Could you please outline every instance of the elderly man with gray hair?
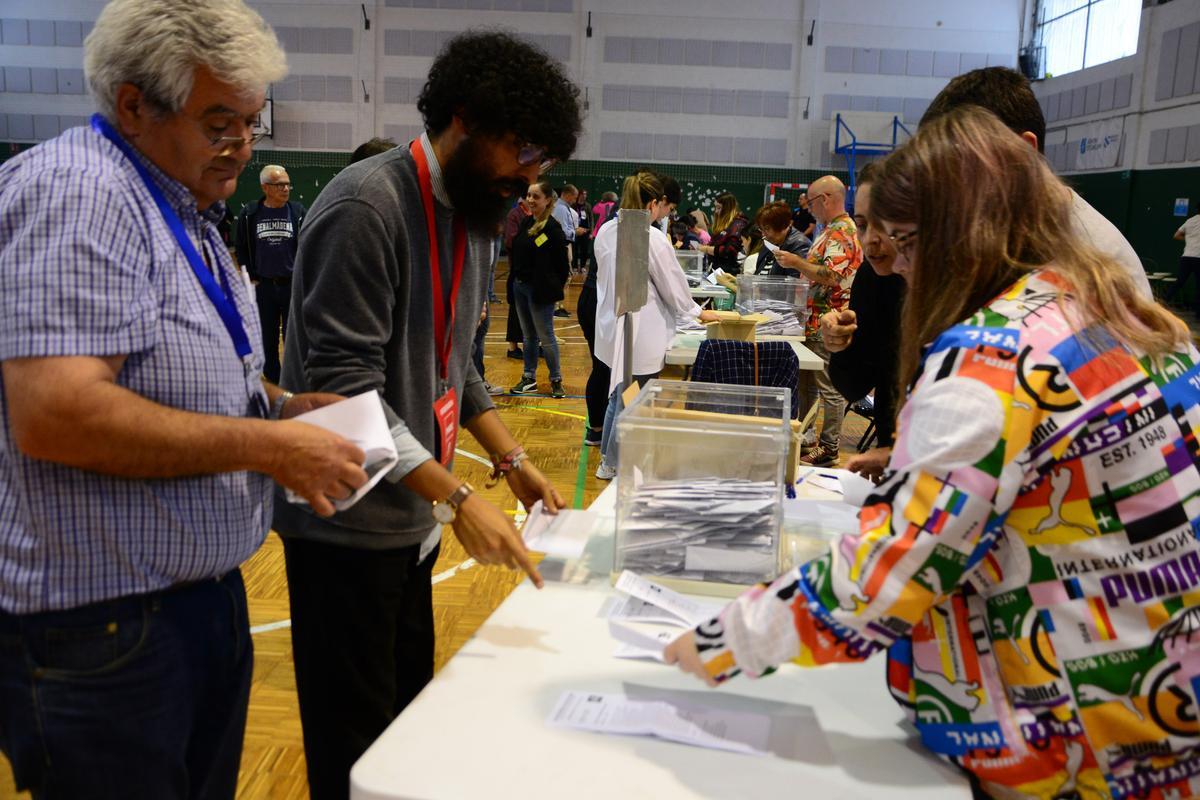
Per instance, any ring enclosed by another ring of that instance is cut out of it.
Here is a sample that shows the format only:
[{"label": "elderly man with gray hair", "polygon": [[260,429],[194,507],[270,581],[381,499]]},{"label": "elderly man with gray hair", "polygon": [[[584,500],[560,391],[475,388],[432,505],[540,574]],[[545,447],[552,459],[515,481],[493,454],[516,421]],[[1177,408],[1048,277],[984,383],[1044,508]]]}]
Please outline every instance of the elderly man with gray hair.
[{"label": "elderly man with gray hair", "polygon": [[333,394],[290,395],[261,378],[262,354],[254,301],[214,227],[249,155],[266,85],[286,74],[285,58],[274,33],[240,0],[114,0],[104,8],[84,46],[84,68],[99,111],[89,126],[72,129],[0,165],[0,519],[0,748],[12,764],[17,788],[40,798],[232,798],[235,794],[253,655],[239,565],[261,545],[272,517],[272,478],[305,498],[321,514],[366,481],[360,448],[330,432],[287,418],[340,398]]},{"label": "elderly man with gray hair", "polygon": [[259,199],[243,207],[237,218],[234,241],[238,260],[254,283],[261,328],[265,363],[263,373],[268,381],[278,383],[281,369],[279,354],[280,341],[286,334],[293,266],[297,250],[298,236],[306,211],[301,202],[290,200],[292,185],[288,172],[280,165],[266,165],[260,172],[260,183],[263,193]]}]

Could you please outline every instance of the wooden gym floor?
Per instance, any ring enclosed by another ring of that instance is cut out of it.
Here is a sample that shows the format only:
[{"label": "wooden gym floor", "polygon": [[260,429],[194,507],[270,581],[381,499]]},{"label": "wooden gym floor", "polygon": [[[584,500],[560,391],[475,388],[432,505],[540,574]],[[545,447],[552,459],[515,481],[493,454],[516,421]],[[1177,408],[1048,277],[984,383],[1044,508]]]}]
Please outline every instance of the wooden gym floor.
[{"label": "wooden gym floor", "polygon": [[[255,662],[237,798],[283,800],[307,797],[305,765],[292,662],[287,591],[282,544],[273,532],[259,551],[243,566],[255,649]],[[582,446],[586,409],[582,394],[590,369],[590,355],[575,313],[582,277],[571,279],[566,305],[572,316],[555,320],[567,399],[551,400],[545,364],[541,361],[538,378],[543,395],[494,397],[503,420],[540,468],[552,479],[569,505],[585,508],[606,486],[594,476],[599,450]],[[433,596],[437,644],[434,669],[440,669],[517,585],[522,575],[499,567],[471,567],[455,571],[468,557],[452,534],[446,534],[434,572]],[[485,348],[485,377],[496,386],[511,387],[521,375],[521,362],[506,358],[505,330],[509,307],[501,303],[491,306],[492,321]],[[482,488],[490,468],[474,460],[488,455],[464,429],[454,471],[506,511],[515,514],[519,508],[504,484],[488,491]],[[866,424],[860,417],[849,414],[843,427],[842,458],[851,453]],[[7,760],[0,754],[0,800],[29,797],[16,792]],[[506,265],[502,261],[496,278],[497,291],[503,300]],[[663,377],[680,377],[667,371]]]}]

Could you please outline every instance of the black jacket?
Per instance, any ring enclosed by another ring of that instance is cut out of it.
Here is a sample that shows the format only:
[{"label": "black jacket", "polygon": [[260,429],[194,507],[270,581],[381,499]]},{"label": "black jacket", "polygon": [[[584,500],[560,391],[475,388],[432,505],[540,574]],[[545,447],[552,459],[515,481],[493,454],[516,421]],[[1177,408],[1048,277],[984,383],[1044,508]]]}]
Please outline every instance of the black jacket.
[{"label": "black jacket", "polygon": [[533,287],[533,297],[536,302],[543,305],[560,301],[564,298],[564,288],[569,276],[570,264],[567,258],[567,242],[561,226],[551,217],[538,235],[530,237],[529,230],[536,221],[531,215],[523,220],[517,234],[513,238],[510,254],[511,269],[515,278]]},{"label": "black jacket", "polygon": [[855,275],[849,306],[857,315],[857,329],[848,348],[831,355],[829,366],[830,381],[851,404],[875,390],[875,418],[880,446],[892,446],[895,435],[895,418],[897,405],[898,347],[900,336],[900,316],[906,285],[900,276],[879,276],[869,264],[865,262]]},{"label": "black jacket", "polygon": [[[260,277],[254,264],[255,250],[253,237],[254,219],[261,205],[266,200],[264,195],[257,200],[244,206],[238,215],[235,226],[234,242],[238,263],[246,267],[251,278],[257,281]],[[294,223],[294,234],[291,245],[294,262],[297,249],[300,231],[307,211],[303,205],[297,201],[287,201]]]}]

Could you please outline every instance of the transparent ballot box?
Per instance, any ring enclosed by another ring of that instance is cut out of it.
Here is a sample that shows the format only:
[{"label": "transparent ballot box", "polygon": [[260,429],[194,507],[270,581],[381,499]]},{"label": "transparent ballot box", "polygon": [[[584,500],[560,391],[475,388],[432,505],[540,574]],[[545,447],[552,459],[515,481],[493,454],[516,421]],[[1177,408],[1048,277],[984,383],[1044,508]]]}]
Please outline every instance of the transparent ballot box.
[{"label": "transparent ballot box", "polygon": [[810,283],[806,279],[784,276],[742,274],[737,276],[736,308],[744,314],[759,314],[768,318],[759,325],[759,334],[792,335],[802,335],[804,323],[808,316],[807,306]]},{"label": "transparent ballot box", "polygon": [[775,577],[780,567],[780,536],[786,460],[790,434],[790,389],[779,388],[655,380],[649,382],[618,418],[616,432],[619,449],[614,576],[627,569],[683,590],[733,596],[746,586]]},{"label": "transparent ballot box", "polygon": [[704,260],[705,256],[701,251],[687,250],[676,250],[676,256],[679,264],[691,286],[700,286],[705,276],[705,265]]}]

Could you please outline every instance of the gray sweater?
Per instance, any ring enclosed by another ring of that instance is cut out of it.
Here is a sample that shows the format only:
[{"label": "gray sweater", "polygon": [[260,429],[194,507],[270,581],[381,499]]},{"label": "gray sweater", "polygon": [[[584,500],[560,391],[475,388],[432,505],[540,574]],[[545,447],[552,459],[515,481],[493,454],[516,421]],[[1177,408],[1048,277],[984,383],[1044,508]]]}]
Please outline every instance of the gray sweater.
[{"label": "gray sweater", "polygon": [[[380,392],[401,460],[390,474],[352,508],[328,518],[317,517],[307,505],[289,504],[278,491],[273,526],[282,535],[371,549],[397,548],[421,543],[435,526],[430,503],[397,481],[433,455],[439,437],[432,407],[439,390],[433,330],[433,304],[426,225],[415,166],[407,145],[347,167],[324,188],[309,213],[301,233],[293,278],[290,320],[285,343],[281,385],[294,392],[321,391],[351,396],[369,389]],[[475,330],[485,298],[492,243],[490,234],[470,231],[455,319],[448,380],[458,393],[462,424],[493,406],[470,359]],[[431,147],[427,146],[437,206],[437,223],[444,294],[449,298],[452,270],[452,210],[441,184],[441,175]]]}]

